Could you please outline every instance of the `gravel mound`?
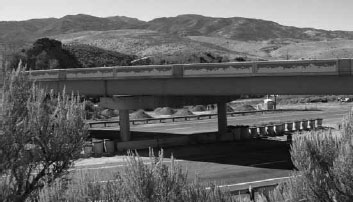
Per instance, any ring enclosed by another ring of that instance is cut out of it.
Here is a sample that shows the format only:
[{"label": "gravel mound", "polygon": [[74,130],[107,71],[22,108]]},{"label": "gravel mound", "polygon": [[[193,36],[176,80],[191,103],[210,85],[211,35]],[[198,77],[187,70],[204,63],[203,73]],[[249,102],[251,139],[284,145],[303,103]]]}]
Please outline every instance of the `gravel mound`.
[{"label": "gravel mound", "polygon": [[154,110],[155,113],[159,115],[171,115],[175,113],[175,110],[169,107],[164,107],[162,108],[158,108]]},{"label": "gravel mound", "polygon": [[252,105],[244,104],[242,105],[236,106],[234,109],[234,111],[255,111],[256,110]]},{"label": "gravel mound", "polygon": [[181,109],[177,110],[177,112],[173,115],[176,116],[185,116],[194,115],[190,110],[186,109]]},{"label": "gravel mound", "polygon": [[106,118],[109,118],[114,116],[114,110],[110,109],[105,109],[101,111],[100,114]]},{"label": "gravel mound", "polygon": [[[231,106],[227,105],[226,110],[226,112],[234,112],[235,111]],[[218,112],[217,108],[211,111],[214,113],[217,113]]]},{"label": "gravel mound", "polygon": [[191,110],[193,112],[201,112],[206,111],[206,107],[202,105],[198,105],[191,107],[190,111]]},{"label": "gravel mound", "polygon": [[130,119],[141,119],[152,118],[150,115],[146,114],[144,110],[139,110],[137,111],[136,111],[130,114]]},{"label": "gravel mound", "polygon": [[154,113],[158,114],[158,112],[163,108],[159,107],[154,109]]},{"label": "gravel mound", "polygon": [[231,106],[227,105],[226,110],[228,112],[234,112],[234,110]]},{"label": "gravel mound", "polygon": [[113,111],[114,117],[120,116],[119,115],[119,110],[115,109]]}]

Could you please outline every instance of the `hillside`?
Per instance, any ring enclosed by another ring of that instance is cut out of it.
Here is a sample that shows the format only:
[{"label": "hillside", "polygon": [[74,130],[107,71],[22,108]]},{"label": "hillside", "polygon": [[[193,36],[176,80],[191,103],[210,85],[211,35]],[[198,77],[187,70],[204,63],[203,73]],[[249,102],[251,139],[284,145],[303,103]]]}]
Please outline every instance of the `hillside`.
[{"label": "hillside", "polygon": [[242,52],[246,56],[250,56],[268,60],[274,60],[279,59],[283,60],[290,59],[316,59],[339,58],[353,58],[353,40],[337,39],[333,40],[315,41],[302,40],[294,39],[279,39],[259,41],[244,41],[228,39],[217,37],[193,36],[189,36],[188,38],[195,41],[211,44],[221,47],[229,51],[238,52]]},{"label": "hillside", "polygon": [[83,44],[76,44],[64,45],[59,41],[47,38],[41,38],[34,42],[31,46],[26,49],[23,49],[19,52],[14,52],[6,57],[7,61],[7,67],[11,69],[16,68],[21,60],[27,67],[29,69],[39,70],[40,69],[56,69],[79,68],[99,67],[108,66],[126,66],[131,65],[131,61],[137,58],[133,55],[128,55],[112,51],[105,50],[100,48]]},{"label": "hillside", "polygon": [[[262,20],[237,17],[227,18],[219,18],[196,15],[180,15],[175,17],[159,18],[147,22],[132,18],[121,16],[115,16],[103,18],[80,14],[78,15],[70,15],[59,18],[36,19],[16,22],[0,22],[0,50],[3,43],[18,44],[32,44],[37,38],[48,37],[60,40],[64,45],[83,44],[99,48],[99,55],[113,55],[117,52],[127,55],[152,58],[152,64],[205,62],[218,62],[233,61],[240,57],[249,60],[303,59],[309,59],[353,57],[353,32],[343,31],[331,31],[309,28],[300,28],[281,25],[275,22]],[[92,58],[87,58],[89,66],[94,64],[111,65],[110,59],[104,60],[107,64],[93,62]],[[106,49],[108,53],[103,53]]]},{"label": "hillside", "polygon": [[71,44],[67,45],[63,45],[63,49],[66,50],[75,57],[81,66],[81,67],[86,68],[92,67],[115,66],[127,66],[131,65],[131,61],[132,61],[137,58],[136,56],[132,55],[123,54],[118,52],[105,50],[97,47],[84,44]]},{"label": "hillside", "polygon": [[330,41],[305,42],[298,43],[294,43],[283,46],[271,52],[271,56],[277,58],[286,58],[287,53],[289,55],[289,59],[293,59],[310,58],[314,59],[337,58],[353,58],[353,40],[334,40]]},{"label": "hillside", "polygon": [[[243,53],[239,53],[222,48],[222,47],[196,41],[183,37],[171,35],[149,30],[133,30],[128,30],[96,31],[90,31],[54,36],[54,38],[61,41],[66,44],[85,44],[112,51],[134,55],[141,57],[149,56],[154,58],[154,64],[173,63],[178,63],[201,62],[205,61],[214,62],[218,62],[217,56],[220,56],[228,61],[226,58],[233,58],[243,56]],[[206,56],[210,54],[213,56]]]},{"label": "hillside", "polygon": [[281,25],[275,22],[262,20],[236,17],[230,18],[216,18],[197,15],[178,15],[180,16],[165,18],[158,18],[148,22],[148,28],[170,34],[177,34],[185,36],[208,36],[239,40],[266,40],[280,38],[287,38],[307,40],[319,40],[340,38],[353,39],[353,32],[335,31],[329,31],[310,28],[300,28]]},{"label": "hillside", "polygon": [[[202,58],[207,58],[207,53],[210,53],[216,57],[222,57],[222,61],[233,61],[237,58],[241,57],[250,60],[256,60],[263,59],[267,60],[288,59],[316,59],[339,58],[353,58],[353,40],[339,39],[327,41],[314,41],[295,39],[277,39],[258,41],[245,41],[229,39],[220,37],[192,36],[184,37],[173,35],[164,34],[159,32],[147,30],[114,30],[112,31],[95,31],[81,32],[56,36],[54,38],[60,40],[65,44],[77,43],[90,45],[104,49],[138,56],[139,57],[152,56],[156,60],[155,64],[164,64],[160,61],[166,60],[169,63],[184,63],[203,62]],[[213,62],[218,62],[218,60],[206,59],[206,61]]]},{"label": "hillside", "polygon": [[33,41],[38,38],[55,35],[66,33],[72,33],[82,31],[92,30],[96,31],[109,30],[137,28],[142,28],[146,27],[145,22],[138,20],[134,18],[131,18],[120,16],[111,17],[105,18],[96,17],[88,15],[81,14],[77,15],[68,15],[58,19],[57,18],[37,19],[30,20],[24,21],[4,21],[0,22],[0,41],[16,41],[20,40],[29,41]]},{"label": "hillside", "polygon": [[35,19],[24,21],[4,21],[0,22],[0,41],[17,40],[34,40],[35,38],[55,35],[85,31],[102,31],[122,29],[147,29],[170,34],[175,34],[183,36],[202,36],[219,37],[240,40],[265,40],[279,38],[287,38],[307,40],[319,40],[340,38],[349,39],[353,39],[353,32],[341,31],[331,31],[309,28],[299,28],[281,25],[275,22],[263,20],[237,17],[229,18],[221,18],[209,17],[198,15],[180,15],[175,17],[163,18],[158,18],[147,22],[132,18],[121,16],[114,16],[104,18],[81,14],[76,15],[68,15],[61,18],[53,18]]}]

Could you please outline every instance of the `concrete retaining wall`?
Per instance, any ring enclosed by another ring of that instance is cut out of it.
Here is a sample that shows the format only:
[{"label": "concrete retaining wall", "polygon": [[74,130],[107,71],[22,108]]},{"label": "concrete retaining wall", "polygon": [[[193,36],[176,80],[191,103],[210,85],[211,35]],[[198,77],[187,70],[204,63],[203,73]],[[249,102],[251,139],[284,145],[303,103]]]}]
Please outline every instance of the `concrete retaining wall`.
[{"label": "concrete retaining wall", "polygon": [[190,138],[187,136],[182,136],[178,137],[174,137],[168,138],[157,139],[158,145],[160,147],[178,146],[181,146],[186,145],[190,143]]},{"label": "concrete retaining wall", "polygon": [[119,151],[123,151],[131,149],[131,150],[138,149],[143,149],[151,147],[158,147],[158,144],[157,139],[153,139],[149,140],[133,141],[122,142],[118,142],[117,145],[117,150]]}]

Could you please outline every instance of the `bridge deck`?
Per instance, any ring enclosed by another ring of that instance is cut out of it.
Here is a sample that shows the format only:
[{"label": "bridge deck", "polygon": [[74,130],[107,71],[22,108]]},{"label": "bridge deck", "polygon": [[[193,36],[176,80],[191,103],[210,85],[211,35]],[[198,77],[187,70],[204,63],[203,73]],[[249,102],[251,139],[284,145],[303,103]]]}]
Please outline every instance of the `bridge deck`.
[{"label": "bridge deck", "polygon": [[223,95],[250,94],[263,94],[267,93],[276,94],[352,94],[353,91],[351,87],[353,83],[352,75],[353,63],[351,59],[333,59],[329,60],[310,60],[288,61],[250,62],[238,63],[240,62],[209,64],[195,64],[173,65],[117,67],[107,67],[83,69],[70,69],[50,70],[30,71],[30,77],[48,87],[53,89],[60,90],[65,86],[68,91],[79,92],[86,95],[107,96],[123,94],[130,95]]}]

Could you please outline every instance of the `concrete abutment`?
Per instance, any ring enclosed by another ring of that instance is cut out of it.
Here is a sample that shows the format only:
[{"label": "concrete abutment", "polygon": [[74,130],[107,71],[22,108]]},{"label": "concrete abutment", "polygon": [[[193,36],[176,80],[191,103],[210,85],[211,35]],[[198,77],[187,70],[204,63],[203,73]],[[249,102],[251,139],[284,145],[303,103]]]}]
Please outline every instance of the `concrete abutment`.
[{"label": "concrete abutment", "polygon": [[226,102],[218,102],[217,104],[218,122],[218,136],[219,138],[227,133],[227,109]]}]

